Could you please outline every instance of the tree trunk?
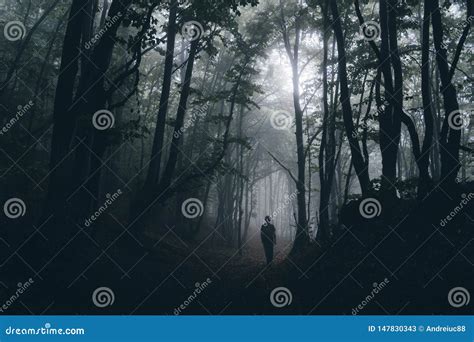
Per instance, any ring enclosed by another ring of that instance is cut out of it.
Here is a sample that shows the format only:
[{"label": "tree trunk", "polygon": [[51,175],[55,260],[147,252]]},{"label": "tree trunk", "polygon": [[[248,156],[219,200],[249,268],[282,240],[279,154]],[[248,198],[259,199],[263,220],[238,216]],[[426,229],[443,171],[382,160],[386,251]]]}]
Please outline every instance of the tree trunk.
[{"label": "tree trunk", "polygon": [[338,10],[336,1],[331,1],[332,23],[333,28],[336,38],[338,53],[338,66],[342,108],[344,125],[349,143],[352,157],[352,161],[358,178],[362,193],[362,194],[366,194],[369,190],[370,181],[368,171],[368,161],[364,159],[357,136],[354,129],[352,108],[350,100],[350,96],[348,84],[346,61],[346,56],[341,21]]},{"label": "tree trunk", "polygon": [[324,108],[323,129],[319,157],[320,194],[319,213],[319,224],[317,237],[319,241],[323,242],[327,240],[329,236],[329,206],[331,190],[335,170],[334,165],[335,139],[335,112],[330,113],[328,101],[328,96],[329,90],[327,73],[328,57],[329,23],[328,4],[326,1],[322,8],[324,24],[323,51],[323,62],[322,66],[323,74],[323,110]]},{"label": "tree trunk", "polygon": [[150,161],[147,178],[145,184],[146,189],[150,189],[158,183],[160,175],[160,172],[164,137],[169,100],[171,90],[173,65],[175,47],[176,27],[176,21],[178,4],[178,0],[172,0],[170,7],[169,18],[167,32],[167,46],[164,67],[163,80],[158,113]]},{"label": "tree trunk", "polygon": [[171,184],[175,171],[179,150],[178,146],[182,136],[182,130],[187,107],[188,98],[190,93],[191,82],[196,54],[199,40],[195,40],[191,42],[190,51],[186,67],[186,71],[177,112],[174,130],[167,163],[161,180],[158,187],[160,196],[165,191],[166,191]]},{"label": "tree trunk", "polygon": [[447,59],[447,52],[443,44],[443,27],[439,5],[439,0],[434,0],[430,1],[425,1],[425,6],[430,6],[431,12],[434,45],[435,47],[437,64],[441,81],[441,91],[444,101],[445,116],[440,135],[441,171],[441,181],[445,188],[448,189],[455,185],[457,174],[460,168],[459,150],[461,137],[461,129],[454,129],[451,127],[454,114],[459,111],[459,107],[456,90],[451,81]]},{"label": "tree trunk", "polygon": [[54,125],[53,129],[51,142],[50,163],[49,183],[45,213],[46,219],[52,212],[64,215],[64,209],[67,190],[69,187],[69,176],[67,171],[69,162],[68,154],[75,125],[74,119],[71,116],[69,111],[73,98],[73,91],[78,69],[79,58],[81,49],[81,39],[82,23],[85,19],[85,14],[82,8],[87,5],[88,0],[74,0],[71,7],[63,44],[59,74],[57,83],[54,103],[53,118]]},{"label": "tree trunk", "polygon": [[[400,118],[400,104],[395,94],[392,75],[391,62],[393,62],[391,51],[391,41],[390,37],[392,21],[387,8],[387,0],[380,0],[380,17],[381,35],[380,66],[384,79],[385,101],[385,106],[379,116],[380,131],[379,135],[382,160],[382,189],[384,197],[391,198],[396,197],[396,190],[395,185],[397,172],[396,171],[398,148],[400,137],[401,127],[398,129]],[[398,83],[395,87],[399,86]]]},{"label": "tree trunk", "polygon": [[430,19],[431,15],[429,6],[424,5],[424,10],[422,28],[422,39],[421,84],[422,93],[423,113],[425,129],[425,134],[420,159],[419,167],[420,171],[418,189],[418,198],[421,199],[432,189],[432,183],[429,171],[430,156],[433,142],[433,137],[434,121],[432,107],[432,101],[430,81],[430,62],[429,53]]},{"label": "tree trunk", "polygon": [[293,97],[293,101],[295,113],[296,138],[297,156],[297,168],[298,168],[296,189],[297,187],[297,202],[298,206],[297,227],[293,250],[295,252],[303,248],[309,240],[307,223],[306,202],[305,173],[305,152],[303,134],[303,113],[300,102],[298,61],[299,63],[299,47],[301,30],[300,25],[299,18],[297,18],[295,24],[295,40],[293,50],[291,47],[287,31],[284,32],[285,47],[289,58],[292,69]]}]

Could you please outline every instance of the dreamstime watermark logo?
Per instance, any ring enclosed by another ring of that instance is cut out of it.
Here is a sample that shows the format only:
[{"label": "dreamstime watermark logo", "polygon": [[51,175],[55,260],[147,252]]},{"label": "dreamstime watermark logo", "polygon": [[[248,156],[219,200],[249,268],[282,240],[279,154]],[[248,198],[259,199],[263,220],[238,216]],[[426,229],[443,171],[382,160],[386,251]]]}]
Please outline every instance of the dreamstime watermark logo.
[{"label": "dreamstime watermark logo", "polygon": [[195,284],[195,288],[192,294],[189,296],[187,298],[183,303],[176,308],[174,310],[174,315],[179,315],[207,288],[212,282],[211,278],[207,278],[204,282],[201,283],[197,282]]},{"label": "dreamstime watermark logo", "polygon": [[291,305],[293,298],[291,291],[287,288],[285,287],[278,287],[274,289],[273,289],[270,295],[270,300],[271,304],[275,307],[280,308]]},{"label": "dreamstime watermark logo", "polygon": [[448,44],[446,42],[442,42],[440,45],[441,50],[447,50],[448,48]]},{"label": "dreamstime watermark logo", "polygon": [[[360,132],[359,134],[357,131],[357,129],[362,128],[360,129],[366,130],[370,127],[365,119],[363,122],[359,124],[358,128],[354,128],[356,129],[352,132],[352,136],[355,140],[355,138],[361,138]],[[390,104],[389,103],[386,99],[383,103],[378,106],[376,111],[379,116],[383,114]]]},{"label": "dreamstime watermark logo", "polygon": [[462,199],[460,203],[444,218],[440,221],[440,225],[441,227],[445,227],[447,223],[453,219],[457,214],[464,209],[473,198],[474,200],[474,193],[470,193],[468,194],[463,194],[461,195]]},{"label": "dreamstime watermark logo", "polygon": [[3,208],[6,216],[11,219],[15,219],[25,215],[26,211],[26,206],[24,202],[24,201],[19,198],[11,198],[6,201]]},{"label": "dreamstime watermark logo", "polygon": [[460,130],[464,128],[468,128],[470,123],[470,114],[461,110],[455,110],[449,114],[447,119],[449,127],[454,130]]},{"label": "dreamstime watermark logo", "polygon": [[[284,197],[284,201],[269,215],[271,219],[272,220],[282,213],[297,197],[299,193],[299,191],[295,191],[289,195],[285,195]],[[264,221],[263,225],[267,225],[267,221]]]},{"label": "dreamstime watermark logo", "polygon": [[466,288],[462,287],[455,287],[450,290],[448,294],[448,301],[451,306],[457,308],[468,305],[470,301],[470,294],[468,290]]},{"label": "dreamstime watermark logo", "polygon": [[468,25],[472,25],[474,21],[474,16],[469,16],[468,18],[462,21],[457,25],[456,29],[460,32],[462,32],[465,28]]},{"label": "dreamstime watermark logo", "polygon": [[100,287],[95,290],[94,291],[92,295],[92,300],[95,306],[102,308],[113,305],[113,304],[115,300],[115,295],[111,288],[105,287]]},{"label": "dreamstime watermark logo", "polygon": [[195,124],[199,118],[204,117],[207,112],[209,105],[207,102],[205,105],[201,107],[197,110],[192,112],[192,113],[189,120],[185,122],[183,126],[179,130],[174,132],[173,135],[175,139],[178,139],[187,129]]},{"label": "dreamstime watermark logo", "polygon": [[291,128],[293,120],[291,114],[285,111],[278,111],[273,113],[272,113],[270,117],[270,123],[272,127],[278,130],[286,130]]},{"label": "dreamstime watermark logo", "polygon": [[181,30],[181,34],[184,38],[185,39],[190,42],[197,40],[202,37],[204,33],[204,29],[202,25],[202,24],[197,21],[193,20],[194,21],[188,21],[184,23]]},{"label": "dreamstime watermark logo", "polygon": [[359,127],[355,129],[352,134],[352,137],[355,138],[359,138],[361,137],[359,133],[358,134],[357,129],[360,128],[362,128],[364,130],[368,129],[368,126],[366,122],[365,121],[363,122],[359,125]]},{"label": "dreamstime watermark logo", "polygon": [[35,328],[19,328],[10,326],[5,329],[5,334],[8,335],[85,335],[85,329],[81,328],[53,328],[50,323],[45,323],[43,327]]},{"label": "dreamstime watermark logo", "polygon": [[[262,48],[266,49],[267,48],[275,42],[280,36],[282,34],[280,30],[277,30],[271,34],[262,45]],[[284,22],[285,23],[281,26],[286,26],[287,30],[292,27],[293,27],[296,22],[296,18],[295,17],[291,17],[288,21]]]},{"label": "dreamstime watermark logo", "polygon": [[4,27],[4,35],[7,40],[12,41],[17,41],[23,39],[26,33],[26,29],[24,25],[21,21],[9,21]]},{"label": "dreamstime watermark logo", "polygon": [[377,113],[379,116],[383,114],[390,105],[390,103],[386,98],[381,104],[377,106]]},{"label": "dreamstime watermark logo", "polygon": [[101,29],[88,41],[84,44],[84,49],[88,50],[95,45],[110,28],[115,25],[118,21],[123,15],[120,11],[117,14],[112,17],[108,17]]},{"label": "dreamstime watermark logo", "polygon": [[17,284],[17,289],[14,294],[9,297],[5,302],[4,304],[0,306],[0,313],[4,312],[19,299],[19,298],[34,282],[33,278],[29,278],[25,283],[21,283],[21,282]]},{"label": "dreamstime watermark logo", "polygon": [[111,194],[110,193],[106,194],[106,199],[103,205],[100,206],[95,213],[93,213],[90,217],[86,219],[84,225],[88,228],[94,221],[98,219],[98,217],[102,215],[102,213],[106,211],[122,194],[122,193],[121,189],[118,189],[115,193]]},{"label": "dreamstime watermark logo", "polygon": [[204,211],[204,207],[202,201],[196,198],[188,198],[183,202],[181,208],[182,215],[189,219],[194,219],[202,215]]},{"label": "dreamstime watermark logo", "polygon": [[359,206],[359,211],[362,217],[366,218],[367,219],[371,219],[376,217],[380,215],[382,211],[382,207],[380,202],[377,199],[373,198],[367,198],[363,200],[362,200]]},{"label": "dreamstime watermark logo", "polygon": [[0,131],[0,135],[2,135],[8,132],[8,130],[12,128],[34,105],[34,102],[30,100],[29,102],[22,106],[23,105],[18,105],[17,108],[17,112],[16,112],[14,117],[13,117],[8,121],[6,123],[2,128]]},{"label": "dreamstime watermark logo", "polygon": [[367,21],[362,24],[359,29],[359,34],[364,40],[369,41],[373,41],[379,38],[380,37],[380,33],[381,31],[380,26],[377,22],[373,21]]},{"label": "dreamstime watermark logo", "polygon": [[96,13],[99,13],[103,11],[104,7],[102,4],[97,4],[96,7]]},{"label": "dreamstime watermark logo", "polygon": [[92,118],[92,123],[94,127],[98,130],[106,130],[111,128],[114,126],[115,120],[113,113],[107,110],[103,109],[96,112],[94,114]]},{"label": "dreamstime watermark logo", "polygon": [[382,289],[384,289],[389,282],[388,278],[385,278],[382,282],[378,283],[373,283],[373,288],[370,293],[366,296],[362,302],[352,309],[352,315],[356,315],[368,305]]}]

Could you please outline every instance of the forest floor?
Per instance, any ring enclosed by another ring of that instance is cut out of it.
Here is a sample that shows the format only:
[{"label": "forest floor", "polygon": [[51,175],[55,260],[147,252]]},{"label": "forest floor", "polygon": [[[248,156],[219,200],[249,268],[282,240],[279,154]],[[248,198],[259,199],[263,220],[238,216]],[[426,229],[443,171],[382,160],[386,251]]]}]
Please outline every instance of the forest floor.
[{"label": "forest floor", "polygon": [[[450,204],[436,197],[424,207],[415,208],[411,202],[401,201],[391,209],[390,215],[371,222],[354,220],[349,214],[351,223],[334,227],[334,237],[323,247],[314,242],[300,255],[289,255],[292,243],[279,238],[275,253],[275,260],[271,266],[266,265],[258,231],[255,226],[240,256],[235,247],[225,247],[210,232],[191,240],[182,238],[172,228],[164,228],[157,232],[152,224],[140,240],[123,225],[120,216],[109,215],[101,224],[105,228],[96,233],[82,229],[58,251],[42,256],[36,251],[50,235],[44,230],[17,241],[19,249],[11,243],[1,253],[11,256],[3,260],[0,287],[2,298],[9,298],[19,283],[33,276],[34,284],[7,310],[8,314],[192,314],[403,314],[470,314],[474,312],[472,303],[458,309],[448,304],[448,292],[455,287],[462,287],[473,293],[474,238],[473,201],[450,227],[441,227],[436,223],[460,201],[455,197]],[[100,287],[107,287],[114,292],[114,303],[105,307],[97,307],[92,300],[93,292]],[[270,299],[271,291],[284,286],[291,294],[291,299],[284,307],[275,307]],[[198,287],[203,290],[190,300]]]}]

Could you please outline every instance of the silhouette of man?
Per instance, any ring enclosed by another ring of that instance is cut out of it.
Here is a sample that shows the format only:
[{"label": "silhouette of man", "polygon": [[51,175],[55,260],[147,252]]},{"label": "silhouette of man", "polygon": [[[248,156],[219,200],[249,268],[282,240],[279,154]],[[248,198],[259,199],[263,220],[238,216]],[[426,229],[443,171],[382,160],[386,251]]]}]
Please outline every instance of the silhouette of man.
[{"label": "silhouette of man", "polygon": [[275,228],[271,221],[270,216],[265,216],[265,223],[261,227],[261,238],[267,262],[267,265],[271,263],[273,259],[274,245],[276,245],[276,237]]}]

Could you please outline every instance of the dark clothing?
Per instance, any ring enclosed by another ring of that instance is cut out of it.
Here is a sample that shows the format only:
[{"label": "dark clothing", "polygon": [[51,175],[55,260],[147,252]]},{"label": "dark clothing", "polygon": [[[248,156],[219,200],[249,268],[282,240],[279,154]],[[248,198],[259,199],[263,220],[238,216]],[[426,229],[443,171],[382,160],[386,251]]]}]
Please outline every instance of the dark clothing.
[{"label": "dark clothing", "polygon": [[271,263],[273,259],[273,253],[274,246],[276,243],[276,236],[275,229],[274,225],[266,223],[262,225],[261,230],[261,238],[264,249],[267,262],[267,265]]}]

